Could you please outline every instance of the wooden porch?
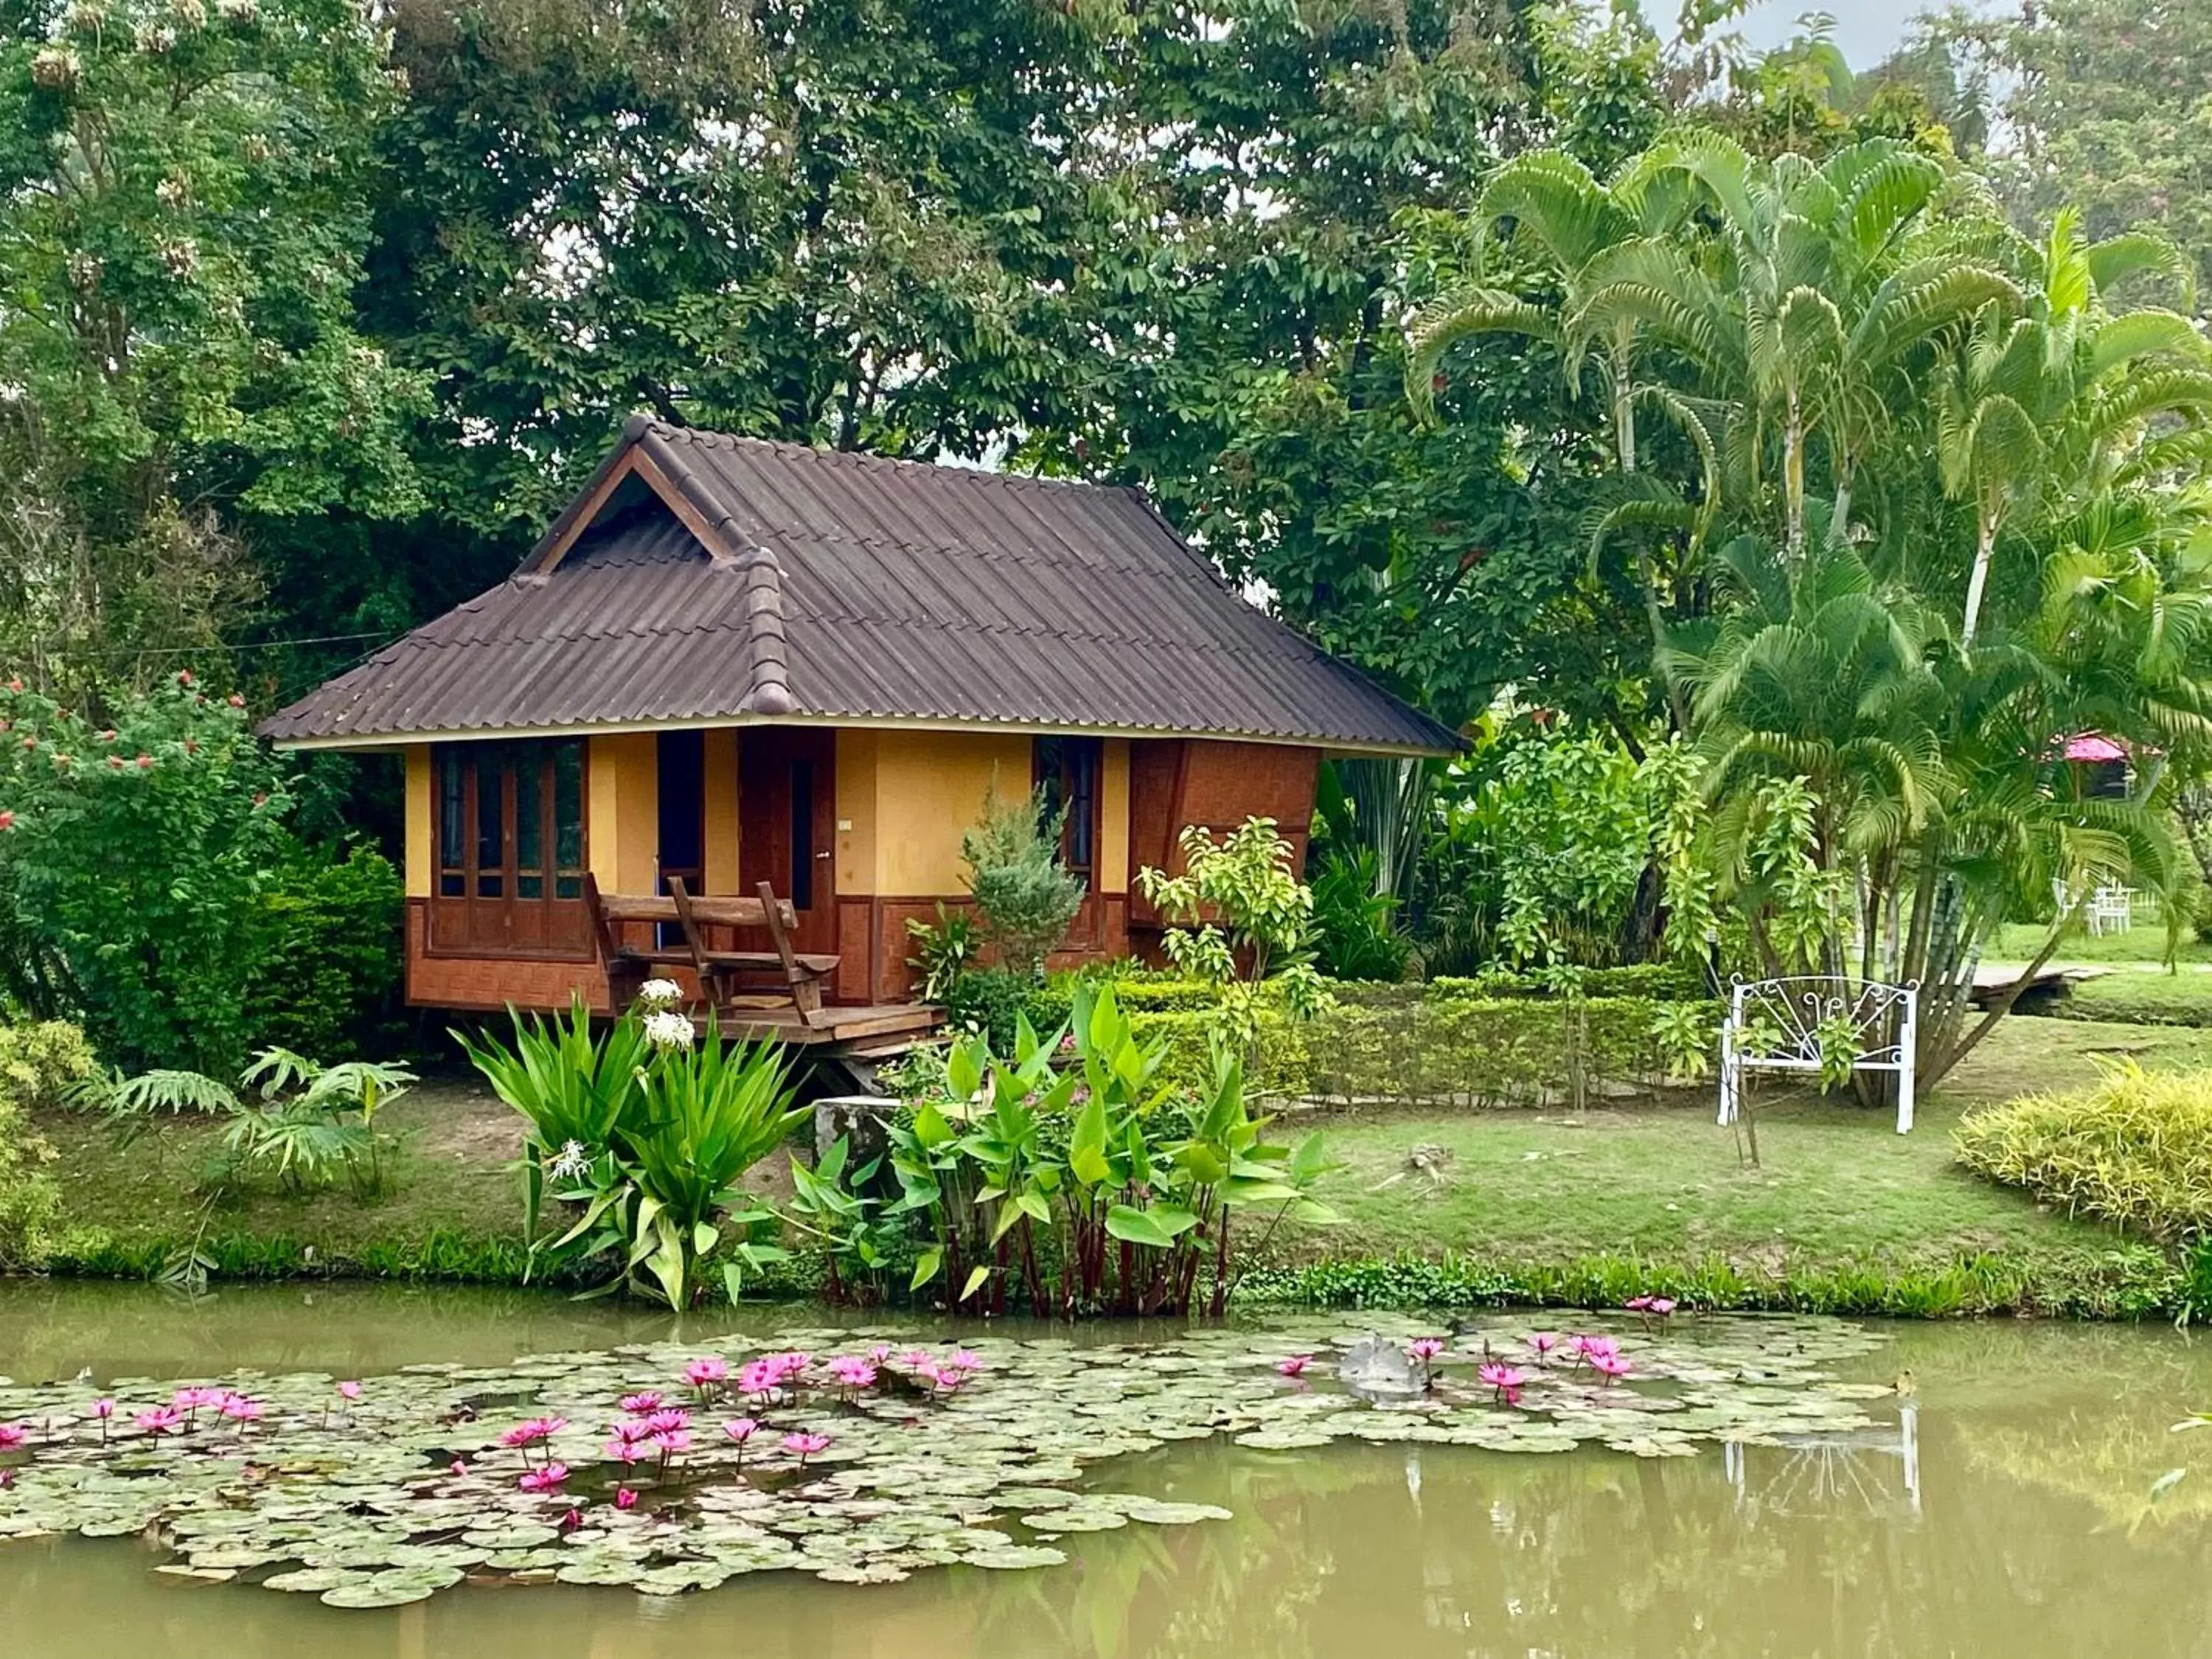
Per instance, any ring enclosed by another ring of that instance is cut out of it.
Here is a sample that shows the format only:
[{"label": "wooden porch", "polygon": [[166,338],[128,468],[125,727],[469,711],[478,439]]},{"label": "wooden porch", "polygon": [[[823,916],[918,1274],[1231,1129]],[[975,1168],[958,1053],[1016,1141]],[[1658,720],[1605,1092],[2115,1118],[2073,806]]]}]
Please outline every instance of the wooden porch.
[{"label": "wooden porch", "polygon": [[716,1011],[722,1031],[747,1041],[773,1040],[797,1048],[836,1045],[840,1052],[862,1057],[900,1051],[938,1028],[944,1018],[942,1011],[932,1006],[909,1003],[865,1006],[832,1006],[805,1015],[791,1006],[757,1008],[737,1006]]}]

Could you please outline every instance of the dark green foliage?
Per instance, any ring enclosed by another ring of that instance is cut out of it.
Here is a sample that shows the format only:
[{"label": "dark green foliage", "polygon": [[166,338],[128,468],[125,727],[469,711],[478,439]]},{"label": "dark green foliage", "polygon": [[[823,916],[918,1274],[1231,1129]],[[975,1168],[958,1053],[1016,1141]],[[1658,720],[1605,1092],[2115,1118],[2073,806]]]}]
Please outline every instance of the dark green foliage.
[{"label": "dark green foliage", "polygon": [[76,1013],[105,1060],[134,1069],[154,1066],[235,1073],[248,1047],[247,989],[264,945],[260,899],[283,849],[281,776],[247,730],[243,710],[205,696],[182,675],[145,696],[118,700],[106,719],[91,719],[12,682],[0,695],[6,735],[0,745],[0,900],[15,937],[4,965],[15,1000],[40,1014]]},{"label": "dark green foliage", "polygon": [[388,1053],[399,1031],[403,894],[400,876],[390,860],[370,847],[350,845],[338,859],[294,843],[260,896],[263,939],[246,994],[245,1023],[253,1042],[337,1059]]},{"label": "dark green foliage", "polygon": [[1334,849],[1322,860],[1311,881],[1314,902],[1312,923],[1317,967],[1334,979],[1393,981],[1404,976],[1410,947],[1392,925],[1396,902],[1392,894],[1378,891],[1381,862],[1374,848],[1362,847],[1349,850]]}]

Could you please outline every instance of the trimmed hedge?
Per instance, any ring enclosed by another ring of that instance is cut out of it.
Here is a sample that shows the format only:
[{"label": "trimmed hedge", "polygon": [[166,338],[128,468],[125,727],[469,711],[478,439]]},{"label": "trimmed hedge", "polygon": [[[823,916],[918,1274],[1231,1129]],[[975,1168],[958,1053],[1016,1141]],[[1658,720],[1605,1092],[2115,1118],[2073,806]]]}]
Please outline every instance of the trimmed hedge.
[{"label": "trimmed hedge", "polygon": [[[1503,974],[1416,984],[1348,983],[1334,986],[1334,1006],[1309,1023],[1265,1012],[1250,1081],[1264,1092],[1363,1103],[1484,1109],[1533,1105],[1658,1085],[1664,1066],[1653,1030],[1664,1006],[1681,1000],[1705,1001],[1716,1036],[1722,1005],[1702,997],[1696,976],[1661,966],[1597,971],[1592,976],[1604,991],[1574,998],[1543,995],[1529,976]],[[1211,1079],[1210,1034],[1217,994],[1209,984],[1179,980],[1141,978],[1115,981],[1114,989],[1140,1040],[1166,1042],[1165,1080],[1197,1089]],[[1036,989],[1023,1007],[1036,1030],[1048,1033],[1068,1018],[1076,981],[1069,975]]]}]

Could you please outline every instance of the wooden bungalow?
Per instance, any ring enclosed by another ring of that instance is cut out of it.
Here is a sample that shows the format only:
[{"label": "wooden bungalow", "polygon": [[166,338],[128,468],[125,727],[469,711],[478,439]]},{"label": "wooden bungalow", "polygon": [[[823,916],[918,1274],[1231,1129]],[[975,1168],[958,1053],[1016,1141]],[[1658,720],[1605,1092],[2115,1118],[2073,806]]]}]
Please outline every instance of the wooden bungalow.
[{"label": "wooden bungalow", "polygon": [[[1171,864],[1180,829],[1271,815],[1302,846],[1323,755],[1443,753],[1455,737],[1241,599],[1133,490],[811,450],[639,420],[509,579],[390,646],[264,722],[279,747],[398,751],[406,763],[406,986],[412,1003],[454,1009],[563,1006],[575,989],[606,1006],[610,948],[698,986],[683,957],[703,933],[774,973],[778,951],[826,1006],[807,1032],[836,1039],[912,1026],[909,921],[964,902],[960,843],[993,783],[1010,793],[1040,781],[1067,808],[1063,856],[1089,890],[1060,960],[1146,952],[1160,925],[1132,887],[1139,866]],[[680,890],[719,917],[689,934],[636,901]],[[732,909],[768,886],[775,916]],[[619,911],[603,940],[592,908]]]}]

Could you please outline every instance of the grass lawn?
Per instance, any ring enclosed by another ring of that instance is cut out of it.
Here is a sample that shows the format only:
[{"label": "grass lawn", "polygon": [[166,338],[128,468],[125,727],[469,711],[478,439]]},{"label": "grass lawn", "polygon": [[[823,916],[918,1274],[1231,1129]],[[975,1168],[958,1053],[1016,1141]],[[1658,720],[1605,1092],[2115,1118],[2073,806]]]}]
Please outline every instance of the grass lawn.
[{"label": "grass lawn", "polygon": [[[2084,963],[2162,966],[2166,959],[2166,929],[2161,921],[2140,911],[2136,925],[2125,932],[2094,937],[2078,925],[2061,942],[2051,960],[2062,963]],[[2026,964],[2040,951],[2048,929],[2044,924],[2021,923],[2002,926],[1984,951],[1987,962]],[[2212,967],[2212,945],[2197,940],[2192,930],[2185,928],[2177,950],[2175,961],[2185,966]]]},{"label": "grass lawn", "polygon": [[[1951,1162],[1950,1129],[1972,1103],[2091,1082],[2099,1060],[2130,1056],[2154,1069],[2212,1068],[2212,1029],[2021,1018],[2006,1020],[1899,1138],[1886,1115],[1774,1092],[1755,1106],[1762,1164],[1752,1169],[1711,1118],[1711,1091],[1589,1109],[1316,1115],[1336,1164],[1323,1195],[1346,1218],[1343,1227],[1289,1231],[1271,1240],[1256,1286],[1273,1279],[1280,1294],[1419,1301],[1487,1284],[1482,1294],[1602,1303],[1660,1280],[1721,1300],[1934,1312],[2020,1307],[2141,1312],[2171,1301],[2177,1270],[2163,1252],[2039,1208],[2031,1200],[1966,1174]],[[523,1267],[514,1117],[461,1073],[437,1080],[386,1109],[390,1126],[405,1133],[386,1195],[364,1205],[343,1189],[295,1196],[264,1184],[210,1196],[201,1181],[220,1131],[203,1121],[166,1120],[130,1146],[92,1118],[49,1115],[39,1126],[60,1151],[64,1204],[59,1269],[141,1275],[196,1237],[226,1275],[331,1272],[513,1280]],[[1462,1274],[1450,1285],[1426,1279],[1396,1291],[1368,1267],[1411,1258]],[[783,1160],[773,1158],[748,1183],[775,1194]],[[1942,1280],[1930,1289],[1905,1285],[1914,1275]]]},{"label": "grass lawn", "polygon": [[350,1262],[402,1272],[410,1258],[441,1258],[456,1276],[507,1277],[521,1265],[522,1215],[519,1177],[508,1168],[519,1153],[516,1120],[507,1108],[463,1082],[449,1079],[426,1086],[385,1108],[378,1122],[402,1137],[382,1196],[362,1202],[343,1186],[303,1194],[287,1194],[272,1181],[210,1190],[207,1175],[220,1162],[222,1127],[205,1119],[167,1119],[127,1143],[96,1117],[62,1113],[42,1114],[35,1127],[57,1148],[64,1194],[63,1254],[91,1267],[111,1257],[121,1267],[202,1236],[218,1243],[217,1259],[242,1253],[248,1239],[261,1246],[270,1267]]},{"label": "grass lawn", "polygon": [[2126,1022],[2148,1025],[2212,1026],[2212,973],[2185,968],[2175,973],[2117,970],[2076,982],[2051,1011],[2064,1018]]},{"label": "grass lawn", "polygon": [[1584,1277],[1633,1278],[1639,1262],[1661,1277],[1710,1267],[1753,1281],[1786,1285],[1869,1275],[1935,1274],[1979,1260],[1992,1268],[1984,1291],[1961,1286],[1963,1304],[2096,1305],[2137,1276],[2160,1277],[2161,1254],[2101,1225],[2074,1221],[1962,1170],[1951,1159],[1951,1130],[1972,1103],[2092,1082],[2099,1060],[2129,1056],[2157,1069],[2212,1068],[2212,1032],[2019,1018],[2003,1023],[1934,1098],[1922,1101],[1913,1133],[1897,1136],[1887,1115],[1774,1091],[1754,1108],[1761,1163],[1749,1166],[1735,1133],[1713,1123],[1710,1091],[1668,1104],[1474,1115],[1339,1118],[1324,1126],[1335,1170],[1322,1196],[1346,1218],[1340,1228],[1306,1230],[1279,1243],[1277,1254],[1289,1264],[1413,1254],[1461,1255],[1494,1267],[1553,1272],[1577,1262],[1611,1264]]}]

